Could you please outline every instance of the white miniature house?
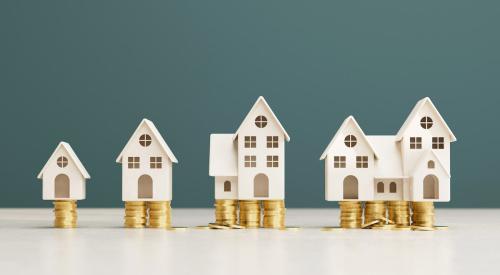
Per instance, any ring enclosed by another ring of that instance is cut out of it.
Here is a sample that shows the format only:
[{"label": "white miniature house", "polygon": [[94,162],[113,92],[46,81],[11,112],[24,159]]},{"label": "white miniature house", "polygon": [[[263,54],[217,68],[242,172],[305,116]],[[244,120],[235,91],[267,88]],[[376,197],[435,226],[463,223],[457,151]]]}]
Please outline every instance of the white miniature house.
[{"label": "white miniature house", "polygon": [[151,120],[143,119],[116,160],[116,162],[122,164],[122,201],[171,201],[172,197],[172,164],[178,161]]},{"label": "white miniature house", "polygon": [[285,142],[291,139],[269,106],[265,99],[261,96],[257,100],[237,130],[235,134],[212,134],[210,138],[210,152],[209,175],[215,177],[215,199],[258,200],[284,200],[285,176],[284,172]]},{"label": "white miniature house", "polygon": [[81,200],[85,199],[86,193],[86,180],[91,178],[90,176],[69,144],[65,142],[60,142],[38,175],[37,178],[42,180],[43,188],[43,200]]},{"label": "white miniature house", "polygon": [[365,201],[377,200],[388,201],[392,200],[407,201],[450,201],[450,143],[456,141],[456,138],[429,98],[424,98],[417,103],[396,135],[379,135],[372,136],[366,135],[353,117],[348,117],[342,124],[323,153],[320,159],[325,161],[325,195],[327,201],[340,201],[344,200]]}]

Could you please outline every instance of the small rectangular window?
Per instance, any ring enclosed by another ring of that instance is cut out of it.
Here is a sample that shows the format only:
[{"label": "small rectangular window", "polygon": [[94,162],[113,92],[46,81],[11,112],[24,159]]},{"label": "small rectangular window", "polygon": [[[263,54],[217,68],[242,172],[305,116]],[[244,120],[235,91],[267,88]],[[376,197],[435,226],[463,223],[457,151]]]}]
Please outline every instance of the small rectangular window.
[{"label": "small rectangular window", "polygon": [[444,149],[444,137],[433,137],[432,140],[432,149]]},{"label": "small rectangular window", "polygon": [[279,137],[277,136],[267,136],[267,148],[278,148],[278,147],[279,142],[278,144]]},{"label": "small rectangular window", "polygon": [[132,169],[136,169],[140,168],[140,158],[138,157],[128,157],[128,168]]},{"label": "small rectangular window", "polygon": [[410,149],[422,149],[422,138],[420,137],[410,137]]},{"label": "small rectangular window", "polygon": [[346,156],[334,156],[334,168],[346,168]]},{"label": "small rectangular window", "polygon": [[368,156],[356,156],[356,168],[368,168]]},{"label": "small rectangular window", "polygon": [[150,168],[155,169],[155,168],[157,169],[162,168],[162,158],[160,157],[150,157]]},{"label": "small rectangular window", "polygon": [[267,167],[272,167],[274,168],[279,166],[279,160],[278,156],[267,156]]},{"label": "small rectangular window", "polygon": [[256,167],[256,156],[245,156],[244,159],[244,166],[247,167]]},{"label": "small rectangular window", "polygon": [[244,139],[245,137],[244,146],[246,148],[256,148],[256,136],[245,136]]}]

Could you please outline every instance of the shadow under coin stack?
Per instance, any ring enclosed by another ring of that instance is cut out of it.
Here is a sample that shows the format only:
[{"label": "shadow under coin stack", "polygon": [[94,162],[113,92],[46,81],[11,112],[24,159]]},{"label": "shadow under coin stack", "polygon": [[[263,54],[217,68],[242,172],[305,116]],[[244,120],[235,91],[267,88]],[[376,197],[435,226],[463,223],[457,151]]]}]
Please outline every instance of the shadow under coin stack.
[{"label": "shadow under coin stack", "polygon": [[434,226],[435,219],[434,206],[433,202],[412,202],[412,223],[411,228],[414,230],[431,231],[435,229]]},{"label": "shadow under coin stack", "polygon": [[363,210],[362,206],[362,202],[356,201],[339,201],[340,209],[340,227],[345,228],[361,228],[362,222],[362,214]]},{"label": "shadow under coin stack", "polygon": [[75,228],[77,225],[77,214],[76,210],[77,206],[76,201],[72,200],[57,200],[53,202],[54,206],[54,212],[55,216],[54,227],[59,228]]},{"label": "shadow under coin stack", "polygon": [[239,224],[246,228],[259,228],[261,220],[261,212],[260,201],[256,200],[239,200]]},{"label": "shadow under coin stack", "polygon": [[237,224],[237,216],[238,200],[226,199],[219,199],[215,201],[215,220],[216,218],[215,224],[223,226],[232,226]]},{"label": "shadow under coin stack", "polygon": [[125,204],[125,221],[124,226],[127,228],[141,228],[145,227],[146,223],[147,215],[147,211],[146,202],[142,201],[126,201]]},{"label": "shadow under coin stack", "polygon": [[152,201],[148,203],[149,218],[148,227],[153,228],[171,228],[171,205],[170,201]]},{"label": "shadow under coin stack", "polygon": [[396,225],[396,229],[401,230],[406,229],[410,229],[410,206],[408,201],[389,201],[388,206],[389,220],[393,221]]},{"label": "shadow under coin stack", "polygon": [[385,226],[386,220],[386,215],[387,209],[385,201],[367,201],[365,204],[364,215],[365,219],[364,224],[369,226],[365,227],[367,228],[382,228]]},{"label": "shadow under coin stack", "polygon": [[263,227],[266,228],[277,228],[275,229],[285,228],[285,212],[286,212],[284,200],[264,200],[263,203],[264,212],[263,215]]}]

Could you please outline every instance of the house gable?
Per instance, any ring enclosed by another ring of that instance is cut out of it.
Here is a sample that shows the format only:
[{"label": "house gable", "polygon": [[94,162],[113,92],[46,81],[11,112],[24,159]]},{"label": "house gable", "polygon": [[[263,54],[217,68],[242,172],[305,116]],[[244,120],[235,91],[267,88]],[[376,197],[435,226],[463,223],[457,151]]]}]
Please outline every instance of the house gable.
[{"label": "house gable", "polygon": [[52,164],[56,162],[58,157],[60,156],[62,151],[64,151],[66,156],[68,156],[68,165],[74,165],[84,179],[90,179],[90,176],[72,148],[68,143],[64,142],[60,142],[46,163],[40,172],[37,177],[38,179],[42,179],[44,173]]},{"label": "house gable", "polygon": [[[411,174],[414,175],[421,172],[426,171],[429,169],[433,169],[434,170],[443,172],[446,176],[451,177],[450,171],[448,171],[439,158],[432,150],[428,150],[427,152],[423,154],[421,158],[417,161],[415,166]],[[434,168],[430,168],[428,167],[429,163],[431,160],[434,164]]]}]

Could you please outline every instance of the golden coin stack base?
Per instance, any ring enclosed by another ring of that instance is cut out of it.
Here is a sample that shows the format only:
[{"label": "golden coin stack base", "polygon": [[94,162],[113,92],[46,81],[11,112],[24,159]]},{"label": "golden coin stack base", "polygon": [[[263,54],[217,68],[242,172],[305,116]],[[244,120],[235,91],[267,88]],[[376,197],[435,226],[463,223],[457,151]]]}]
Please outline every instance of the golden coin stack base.
[{"label": "golden coin stack base", "polygon": [[389,219],[395,223],[397,227],[402,228],[409,228],[410,224],[410,206],[408,201],[389,201],[388,203],[388,207]]},{"label": "golden coin stack base", "polygon": [[286,212],[284,200],[263,200],[263,228],[285,228],[285,212]]},{"label": "golden coin stack base", "polygon": [[217,199],[219,200],[215,200],[215,224],[220,225],[224,225],[229,226],[238,224],[237,223],[237,214],[238,202],[237,200],[227,199]]},{"label": "golden coin stack base", "polygon": [[171,228],[171,206],[170,201],[153,201],[147,203],[148,207],[149,214],[149,218],[148,227],[153,228]]},{"label": "golden coin stack base", "polygon": [[124,226],[127,228],[141,228],[145,227],[146,223],[147,215],[147,209],[146,202],[142,201],[126,201],[125,204],[125,221]]},{"label": "golden coin stack base", "polygon": [[260,202],[257,200],[239,200],[239,224],[247,228],[256,228],[260,227],[261,219],[261,211]]},{"label": "golden coin stack base", "polygon": [[77,226],[77,214],[76,210],[77,206],[76,201],[72,200],[57,200],[53,202],[54,206],[54,212],[55,216],[54,227],[59,228],[73,228]]},{"label": "golden coin stack base", "polygon": [[[385,201],[368,201],[365,203],[364,214],[365,219],[364,223],[366,224],[375,223],[369,227],[373,228],[382,227],[385,225],[385,221],[387,209]],[[375,222],[378,221],[378,223]]]},{"label": "golden coin stack base", "polygon": [[362,211],[363,213],[362,203],[358,201],[340,201],[339,203],[341,212],[340,217],[340,227],[345,228],[361,228],[362,222]]},{"label": "golden coin stack base", "polygon": [[433,202],[412,202],[412,229],[419,230],[434,230],[435,215],[434,210],[434,206]]}]

